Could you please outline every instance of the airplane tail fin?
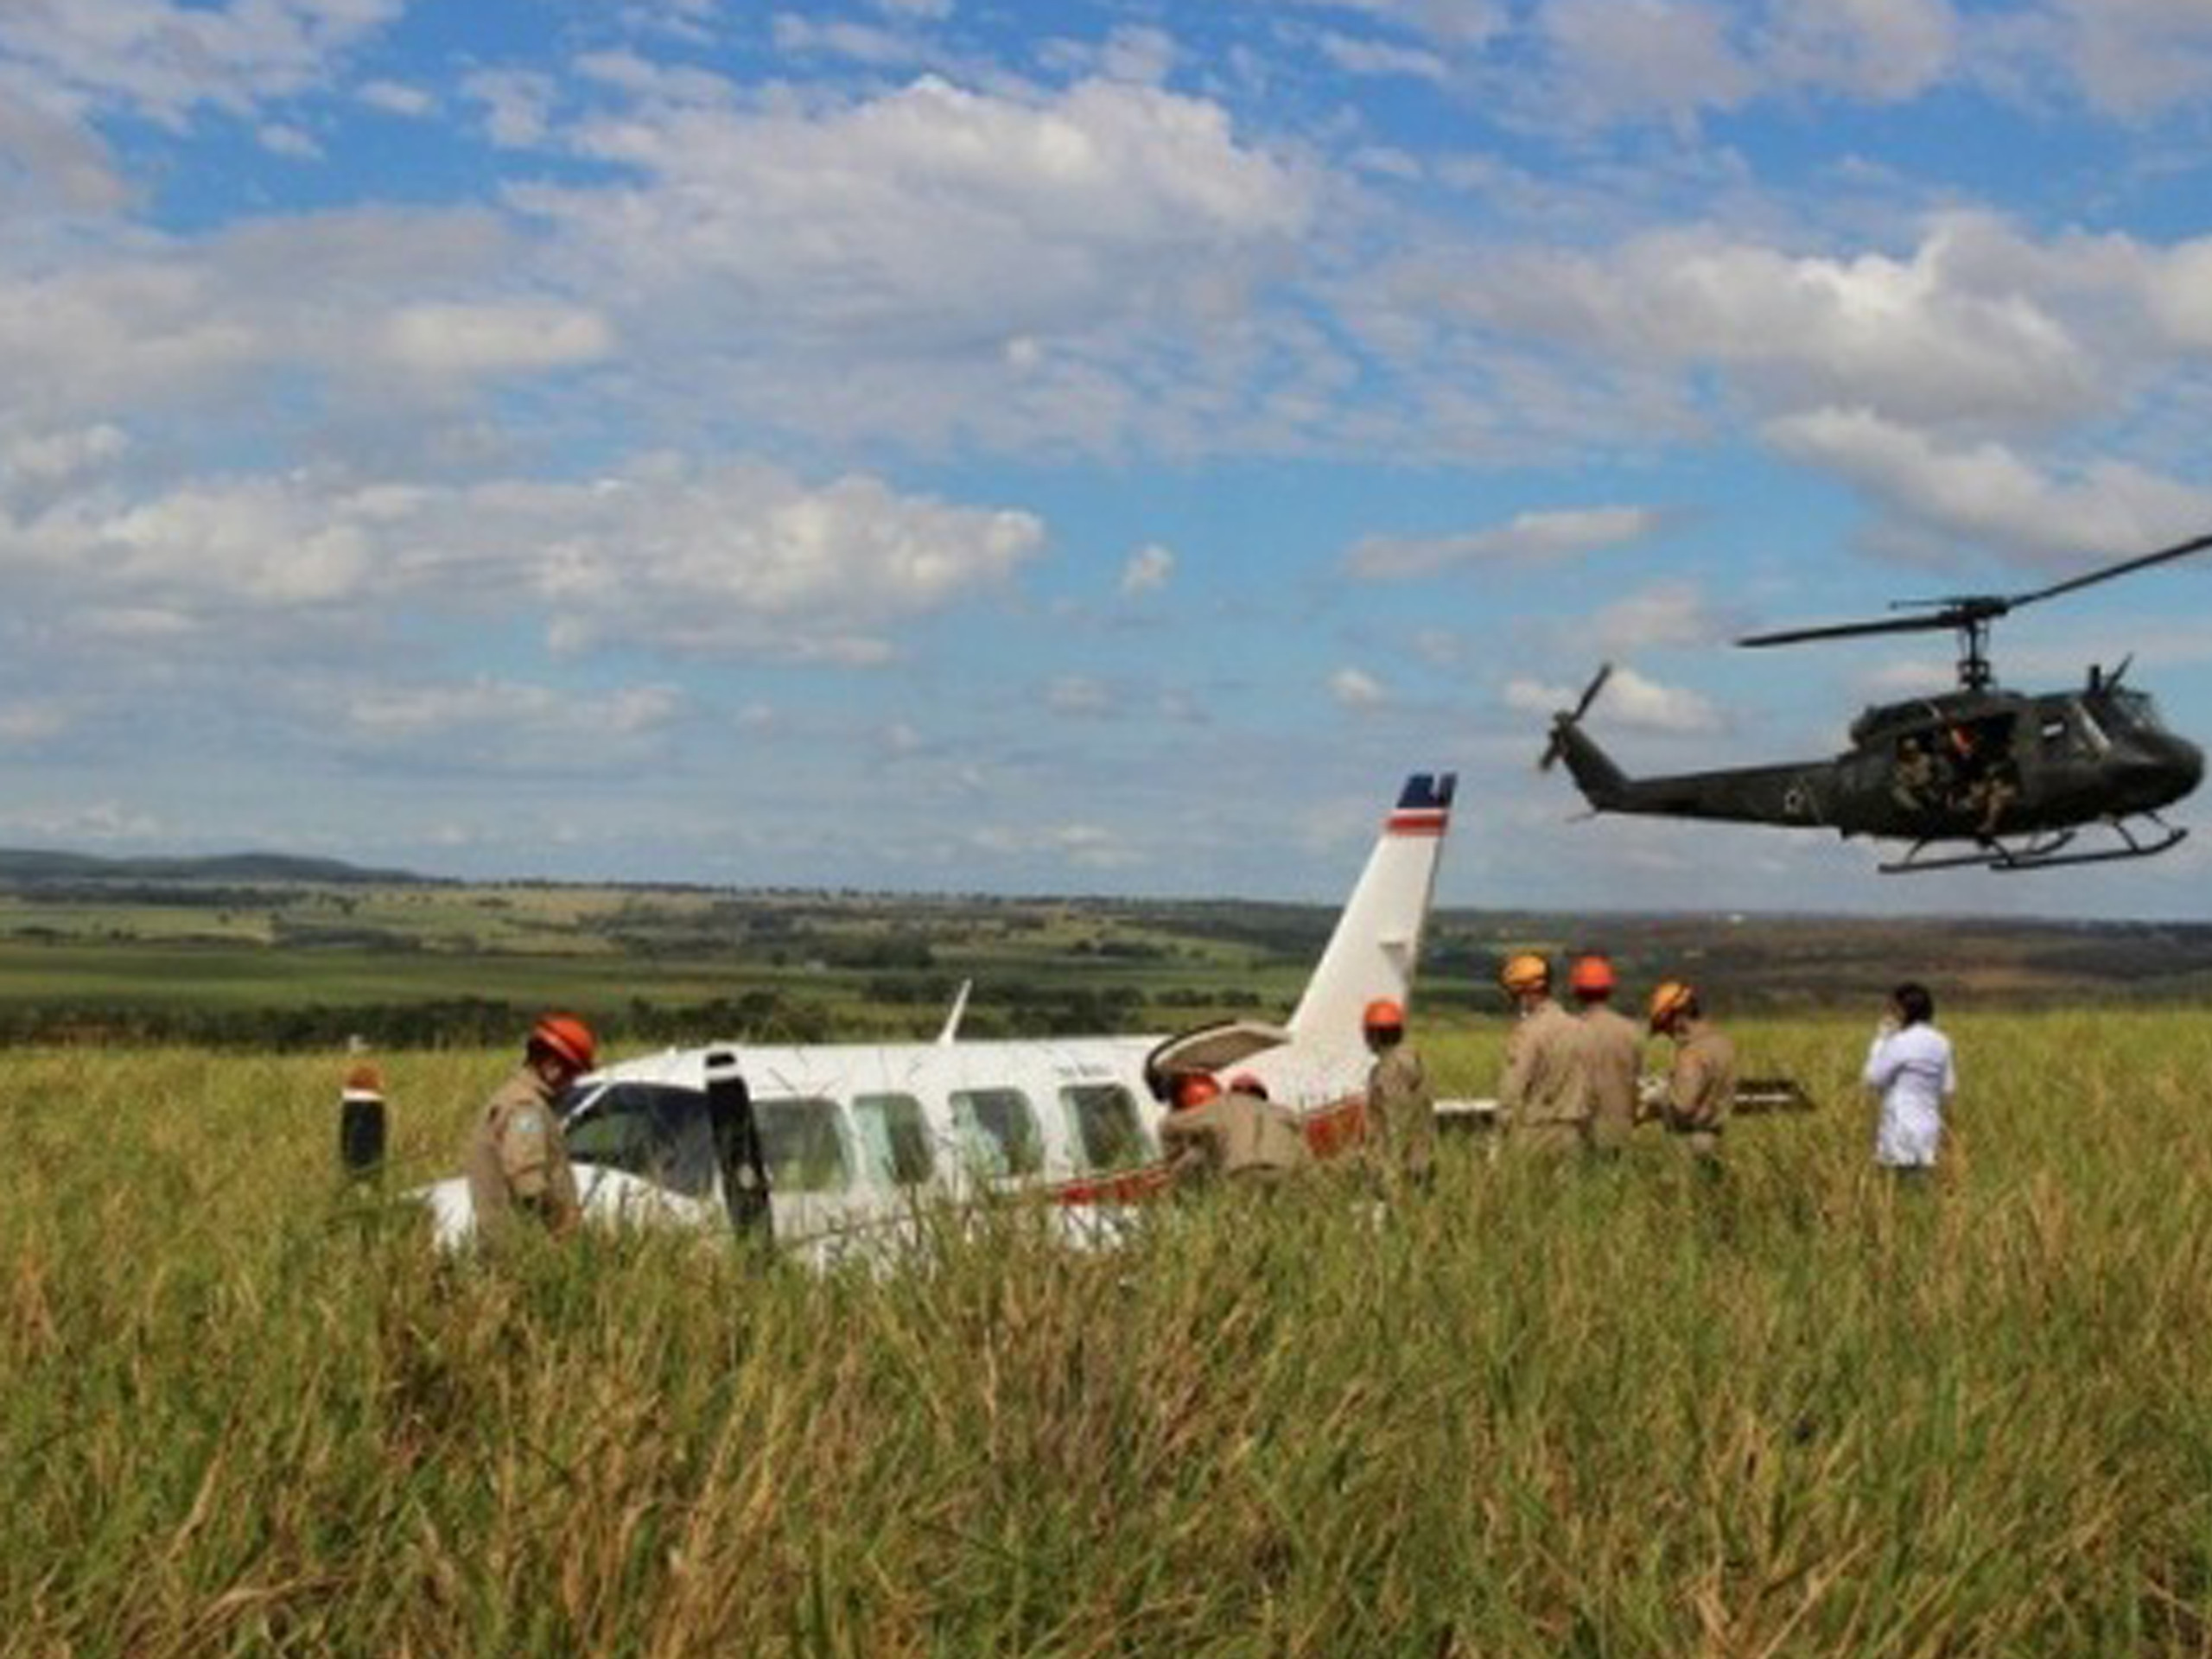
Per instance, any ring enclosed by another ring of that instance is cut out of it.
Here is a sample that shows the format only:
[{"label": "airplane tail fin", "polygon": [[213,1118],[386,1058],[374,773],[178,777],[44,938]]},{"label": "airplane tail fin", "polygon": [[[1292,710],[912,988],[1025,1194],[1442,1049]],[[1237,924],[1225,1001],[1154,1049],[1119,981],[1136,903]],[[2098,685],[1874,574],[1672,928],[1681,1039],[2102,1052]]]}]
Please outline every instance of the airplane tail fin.
[{"label": "airplane tail fin", "polygon": [[1455,775],[1417,773],[1408,779],[1287,1026],[1293,1041],[1356,1048],[1362,1043],[1363,1014],[1369,1001],[1382,997],[1406,1004],[1411,991],[1456,785]]}]

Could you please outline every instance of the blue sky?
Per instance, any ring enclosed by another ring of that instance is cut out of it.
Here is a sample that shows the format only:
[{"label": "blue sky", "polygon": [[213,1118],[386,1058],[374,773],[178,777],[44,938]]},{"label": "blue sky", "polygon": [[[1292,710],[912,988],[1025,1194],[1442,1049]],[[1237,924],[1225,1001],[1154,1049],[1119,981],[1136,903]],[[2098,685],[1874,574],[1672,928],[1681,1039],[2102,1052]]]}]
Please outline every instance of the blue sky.
[{"label": "blue sky", "polygon": [[[696,0],[17,0],[0,10],[0,841],[118,853],[273,847],[448,873],[898,888],[1333,897],[1404,772],[1456,768],[1463,805],[1441,896],[1451,904],[2212,915],[2212,832],[2159,861],[2040,878],[1877,879],[1869,850],[1828,837],[1620,819],[1577,823],[1566,779],[1534,772],[1547,715],[1609,658],[1623,665],[1591,726],[1633,771],[1678,770],[1830,753],[1858,708],[1948,677],[1946,636],[1745,653],[1737,632],[1877,613],[1891,598],[2024,588],[2212,528],[2212,10],[2201,0],[864,0],[784,8]],[[1994,640],[2007,682],[2055,686],[2129,652],[2177,728],[2212,740],[2212,571],[2177,566],[2019,613]]]}]

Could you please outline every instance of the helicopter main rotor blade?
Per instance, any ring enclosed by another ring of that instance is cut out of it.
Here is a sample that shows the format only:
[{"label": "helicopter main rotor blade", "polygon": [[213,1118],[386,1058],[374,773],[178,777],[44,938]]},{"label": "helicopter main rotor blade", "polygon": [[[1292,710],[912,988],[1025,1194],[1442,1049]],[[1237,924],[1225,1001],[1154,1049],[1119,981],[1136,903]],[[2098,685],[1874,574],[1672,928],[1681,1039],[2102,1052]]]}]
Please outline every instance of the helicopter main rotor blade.
[{"label": "helicopter main rotor blade", "polygon": [[2014,607],[2039,601],[2144,569],[2212,548],[2212,535],[2209,533],[2143,556],[2121,561],[2080,576],[2070,578],[2039,589],[2013,596],[2008,602]]},{"label": "helicopter main rotor blade", "polygon": [[1947,612],[1860,622],[1792,629],[1741,637],[1734,642],[1741,647],[1763,647],[1821,639],[1948,629],[1955,626],[1955,618]]}]

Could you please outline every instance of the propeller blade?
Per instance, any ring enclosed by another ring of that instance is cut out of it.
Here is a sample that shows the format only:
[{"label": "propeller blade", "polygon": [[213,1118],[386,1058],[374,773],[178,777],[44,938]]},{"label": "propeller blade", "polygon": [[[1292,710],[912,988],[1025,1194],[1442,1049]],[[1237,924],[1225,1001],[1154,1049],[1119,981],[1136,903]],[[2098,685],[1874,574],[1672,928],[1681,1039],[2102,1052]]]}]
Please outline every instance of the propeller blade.
[{"label": "propeller blade", "polygon": [[2119,562],[2044,588],[2014,596],[2009,602],[2013,606],[2037,602],[2160,563],[2186,556],[2212,547],[2212,533],[2192,538],[2154,552]]},{"label": "propeller blade", "polygon": [[1584,691],[1570,717],[1570,723],[1579,722],[1586,713],[1610,679],[1614,671],[1613,664],[1609,662],[1601,665]]},{"label": "propeller blade", "polygon": [[1573,709],[1559,711],[1554,717],[1550,738],[1536,766],[1539,772],[1548,772],[1565,754],[1565,733],[1581,721],[1613,673],[1613,664],[1607,663],[1602,665],[1587,685]]}]

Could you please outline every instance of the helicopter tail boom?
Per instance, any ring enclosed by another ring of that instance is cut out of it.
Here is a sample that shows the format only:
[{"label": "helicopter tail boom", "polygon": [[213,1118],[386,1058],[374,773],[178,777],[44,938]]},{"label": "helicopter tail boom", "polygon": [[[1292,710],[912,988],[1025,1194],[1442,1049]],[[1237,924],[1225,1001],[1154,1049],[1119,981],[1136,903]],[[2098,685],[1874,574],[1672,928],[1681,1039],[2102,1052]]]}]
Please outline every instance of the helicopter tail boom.
[{"label": "helicopter tail boom", "polygon": [[1578,789],[1594,810],[1635,810],[1629,804],[1637,786],[1594,741],[1584,733],[1579,722],[1562,716],[1556,720],[1547,758],[1562,759]]}]

